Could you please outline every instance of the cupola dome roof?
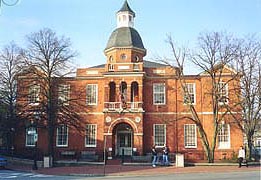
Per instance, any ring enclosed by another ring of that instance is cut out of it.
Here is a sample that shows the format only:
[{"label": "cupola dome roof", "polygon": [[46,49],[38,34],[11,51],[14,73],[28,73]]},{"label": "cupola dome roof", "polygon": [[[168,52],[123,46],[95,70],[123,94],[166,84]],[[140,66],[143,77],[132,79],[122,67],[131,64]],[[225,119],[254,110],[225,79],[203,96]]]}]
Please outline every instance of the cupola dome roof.
[{"label": "cupola dome roof", "polygon": [[120,27],[113,31],[109,39],[106,47],[105,50],[112,48],[120,48],[124,47],[137,48],[145,50],[142,40],[139,34],[134,28],[130,27]]}]

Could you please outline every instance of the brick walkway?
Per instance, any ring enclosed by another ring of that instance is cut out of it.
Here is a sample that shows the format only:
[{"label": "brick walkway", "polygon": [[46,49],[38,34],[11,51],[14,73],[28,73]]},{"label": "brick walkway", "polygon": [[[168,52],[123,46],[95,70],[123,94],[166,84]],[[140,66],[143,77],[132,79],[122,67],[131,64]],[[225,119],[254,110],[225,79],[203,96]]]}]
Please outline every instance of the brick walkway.
[{"label": "brick walkway", "polygon": [[[181,173],[193,173],[216,172],[228,172],[233,171],[231,172],[242,171],[260,171],[260,166],[252,166],[239,168],[236,166],[197,166],[181,168],[176,168],[175,166],[163,167],[158,167],[154,168],[150,166],[143,166],[135,165],[137,166],[125,165],[106,165],[105,167],[102,165],[85,165],[83,166],[57,167],[51,168],[41,168],[37,170],[33,171],[33,172],[42,174],[55,175],[72,175],[101,176],[105,174],[107,176],[124,176],[147,175],[151,175]],[[7,169],[19,170],[24,171],[28,171],[32,172],[31,167],[27,165],[8,165]]]}]

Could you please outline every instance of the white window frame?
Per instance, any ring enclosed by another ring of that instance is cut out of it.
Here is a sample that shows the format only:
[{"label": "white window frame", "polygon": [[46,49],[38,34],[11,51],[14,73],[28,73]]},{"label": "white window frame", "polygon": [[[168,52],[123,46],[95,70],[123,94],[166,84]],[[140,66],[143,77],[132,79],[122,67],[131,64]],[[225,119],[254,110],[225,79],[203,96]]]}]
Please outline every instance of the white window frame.
[{"label": "white window frame", "polygon": [[[221,123],[223,124],[219,124],[218,131],[217,139],[218,141],[218,149],[230,149],[231,145],[230,144],[230,126],[229,124]],[[227,132],[225,132],[225,126],[227,126]],[[223,139],[227,139],[226,141]],[[226,133],[228,134],[225,134]],[[226,136],[228,137],[225,137]]]},{"label": "white window frame", "polygon": [[[96,147],[97,145],[97,124],[88,124],[86,125],[85,136],[85,147]],[[95,136],[88,139],[94,138],[95,140],[94,139],[94,144],[87,143],[87,130],[89,127],[92,128],[92,132],[94,127],[95,133],[90,136]]]},{"label": "white window frame", "polygon": [[109,64],[108,67],[109,71],[114,71],[114,64]]},{"label": "white window frame", "polygon": [[58,86],[58,103],[62,105],[69,105],[70,93],[70,85],[66,84],[62,84]]},{"label": "white window frame", "polygon": [[[87,84],[86,89],[86,99],[87,105],[97,105],[98,99],[98,84]],[[89,95],[88,89],[89,91],[88,87],[91,87],[90,93],[94,95],[89,96],[88,93]],[[94,102],[90,102],[90,100],[91,100],[93,99],[96,101]],[[96,90],[95,91],[95,92],[92,91]]]},{"label": "white window frame", "polygon": [[[34,140],[35,134],[37,134],[37,129],[36,127],[27,127],[26,130],[25,134],[26,132],[26,144],[25,142],[26,147],[35,147],[35,138]],[[34,132],[32,131],[36,132],[36,133],[29,134],[28,131]],[[29,143],[30,141],[30,145]],[[37,139],[36,140],[37,142]]]},{"label": "white window frame", "polygon": [[[197,129],[196,124],[184,124],[184,144],[185,148],[197,148]],[[193,144],[195,145],[188,145],[189,142],[189,144],[193,141],[194,141]],[[193,134],[193,135],[192,137],[190,133],[193,131],[194,131]],[[194,139],[189,139],[192,138]],[[191,136],[188,136],[189,135]]]},{"label": "white window frame", "polygon": [[[56,136],[56,146],[59,147],[68,147],[68,133],[69,129],[68,126],[64,125],[59,125],[61,126],[57,127],[57,129],[56,133],[57,131]],[[62,136],[62,142],[67,142],[64,144],[59,144],[59,136]],[[66,128],[66,134],[63,132],[59,132],[61,129],[58,128]],[[66,137],[66,140],[63,139],[65,137]]]},{"label": "white window frame", "polygon": [[[229,103],[228,98],[228,84],[224,82],[220,81],[222,82],[220,82],[216,85],[218,85],[217,89],[218,87],[218,94],[219,94],[221,95],[219,101],[218,99],[218,103],[221,105],[223,104],[227,104]],[[223,98],[221,97],[224,97],[226,101],[224,103],[222,100]]]},{"label": "white window frame", "polygon": [[[164,147],[164,146],[166,143],[166,124],[153,124],[153,133],[154,145],[157,147]],[[156,136],[156,135],[157,131],[156,133],[156,127],[162,127],[163,125],[163,134],[159,135]],[[158,140],[156,140],[156,137],[158,138],[158,137],[162,136],[163,136],[163,141],[161,142]]]},{"label": "white window frame", "polygon": [[[165,105],[166,103],[166,90],[165,83],[154,83],[153,86],[153,104],[156,105]],[[158,102],[158,97],[156,96],[160,96],[163,95],[163,102],[159,101]],[[163,91],[158,91],[158,87],[157,89],[158,86],[163,86]]]},{"label": "white window frame", "polygon": [[40,85],[36,84],[33,85],[32,84],[29,88],[28,97],[28,103],[31,104],[39,104],[40,98]]},{"label": "white window frame", "polygon": [[[185,86],[185,90],[188,92],[184,92],[183,100],[183,104],[185,105],[189,103],[185,101],[187,100],[187,98],[186,94],[188,93],[189,94],[189,98],[191,99],[193,105],[197,104],[196,103],[196,84],[194,83],[186,83]],[[193,100],[192,98],[193,96]]]}]

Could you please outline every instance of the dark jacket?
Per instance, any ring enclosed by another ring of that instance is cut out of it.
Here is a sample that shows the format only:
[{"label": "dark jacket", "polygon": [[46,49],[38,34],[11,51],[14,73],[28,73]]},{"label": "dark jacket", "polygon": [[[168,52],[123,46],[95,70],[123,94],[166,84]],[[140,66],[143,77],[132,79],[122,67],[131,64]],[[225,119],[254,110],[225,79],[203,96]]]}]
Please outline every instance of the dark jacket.
[{"label": "dark jacket", "polygon": [[153,156],[156,156],[157,154],[157,152],[155,148],[152,148],[151,151]]},{"label": "dark jacket", "polygon": [[163,148],[163,153],[164,155],[168,155],[169,151],[169,148],[167,146]]}]

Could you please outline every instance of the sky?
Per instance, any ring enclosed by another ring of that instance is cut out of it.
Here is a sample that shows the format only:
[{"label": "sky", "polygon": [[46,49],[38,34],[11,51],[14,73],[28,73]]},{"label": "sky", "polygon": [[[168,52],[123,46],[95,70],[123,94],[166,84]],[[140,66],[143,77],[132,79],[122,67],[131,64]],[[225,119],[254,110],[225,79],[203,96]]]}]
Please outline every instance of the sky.
[{"label": "sky", "polygon": [[[134,27],[139,33],[147,50],[147,55],[144,60],[154,61],[158,57],[162,57],[171,58],[171,51],[169,45],[166,43],[167,35],[171,35],[177,44],[190,48],[195,48],[197,44],[197,39],[201,33],[212,32],[227,32],[232,34],[237,37],[243,37],[250,34],[254,34],[261,35],[261,0],[159,0],[128,0],[130,7],[136,14]],[[22,47],[26,46],[26,41],[25,36],[33,32],[36,32],[43,28],[50,28],[57,33],[58,36],[64,36],[71,39],[72,44],[72,48],[78,52],[78,56],[74,60],[76,65],[81,68],[93,66],[105,63],[106,58],[103,52],[111,33],[116,27],[116,13],[122,6],[125,0],[19,0],[19,3],[14,6],[6,6],[2,3],[0,15],[0,48],[13,41]],[[188,66],[188,73],[196,72],[193,66]],[[16,0],[3,0],[9,4]]]}]

